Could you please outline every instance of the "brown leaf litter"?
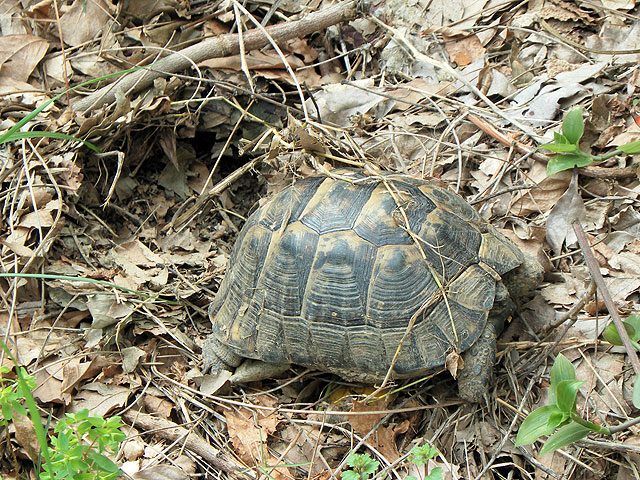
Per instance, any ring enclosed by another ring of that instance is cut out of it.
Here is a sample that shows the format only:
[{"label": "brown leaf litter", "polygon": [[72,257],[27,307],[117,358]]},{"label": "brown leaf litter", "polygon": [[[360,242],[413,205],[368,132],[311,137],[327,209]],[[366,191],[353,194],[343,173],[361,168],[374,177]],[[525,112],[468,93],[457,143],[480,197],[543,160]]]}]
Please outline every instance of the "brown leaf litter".
[{"label": "brown leaf litter", "polygon": [[[512,444],[522,415],[547,401],[552,356],[561,352],[575,364],[582,385],[578,399],[578,410],[590,420],[613,426],[639,414],[630,401],[634,378],[629,355],[598,337],[615,309],[622,317],[638,313],[640,282],[640,192],[637,156],[623,155],[571,172],[545,176],[549,152],[535,148],[551,139],[565,113],[579,104],[586,110],[582,149],[599,155],[640,138],[638,122],[640,7],[634,0],[583,1],[539,0],[521,3],[456,0],[393,0],[363,5],[348,1],[212,2],[69,0],[56,3],[35,0],[0,4],[0,134],[68,86],[136,66],[150,67],[69,92],[26,124],[21,130],[58,132],[89,140],[103,151],[98,154],[63,138],[26,138],[5,143],[0,160],[0,247],[2,272],[90,277],[147,294],[66,279],[0,278],[2,332],[12,351],[39,383],[33,397],[55,419],[83,408],[103,416],[122,414],[130,427],[118,464],[134,478],[184,478],[193,474],[240,478],[338,478],[352,448],[377,458],[389,476],[426,475],[428,470],[411,465],[406,456],[413,446],[431,443],[440,453],[428,467],[442,466],[446,478],[634,478],[639,444],[637,426],[608,438],[596,437],[536,459],[540,443],[518,450]],[[211,327],[205,311],[217,290],[239,230],[255,204],[297,180],[338,166],[366,166],[427,178],[466,197],[482,215],[545,265],[546,277],[537,297],[506,325],[489,404],[468,406],[456,398],[449,372],[391,392],[371,403],[361,402],[370,392],[342,384],[331,376],[294,368],[283,378],[234,387],[201,371],[200,347]],[[1,471],[29,475],[35,442],[29,420],[11,422],[2,449]],[[588,269],[572,223],[578,219],[603,278],[597,295],[589,294],[594,267]],[[602,302],[602,288],[610,293],[612,306]]]}]

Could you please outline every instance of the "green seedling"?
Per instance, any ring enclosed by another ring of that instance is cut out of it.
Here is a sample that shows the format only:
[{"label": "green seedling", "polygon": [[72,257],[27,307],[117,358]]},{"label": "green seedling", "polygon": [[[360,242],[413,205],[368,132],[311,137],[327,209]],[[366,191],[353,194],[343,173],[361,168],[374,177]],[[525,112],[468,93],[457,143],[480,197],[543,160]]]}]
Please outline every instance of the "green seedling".
[{"label": "green seedling", "polygon": [[351,453],[347,459],[347,464],[352,468],[341,473],[341,480],[367,480],[378,470],[380,463],[376,460],[372,459],[368,454],[359,454]]},{"label": "green seedling", "polygon": [[[622,322],[628,335],[632,346],[637,350],[640,351],[640,315],[631,315]],[[618,346],[622,346],[623,344],[622,340],[614,324],[610,323],[603,332],[603,336],[610,344]],[[640,408],[640,377],[638,377],[634,383],[632,402],[635,408]]]},{"label": "green seedling", "polygon": [[584,123],[581,106],[570,111],[565,117],[562,123],[562,133],[554,132],[554,141],[543,145],[539,147],[557,153],[549,159],[547,167],[547,176],[551,176],[558,172],[571,169],[575,167],[582,167],[614,157],[623,153],[628,154],[636,154],[640,153],[640,141],[635,141],[619,146],[616,150],[600,156],[590,154],[581,150],[578,144],[584,133]]},{"label": "green seedling", "polygon": [[[421,446],[417,446],[412,449],[409,455],[409,461],[416,466],[426,465],[430,459],[437,455],[438,451],[429,444],[426,444]],[[443,472],[441,467],[434,467],[423,480],[442,480],[443,476]],[[414,475],[408,475],[405,480],[418,480]]]},{"label": "green seedling", "polygon": [[37,386],[35,379],[27,374],[26,370],[18,365],[10,350],[0,340],[0,347],[14,363],[16,371],[15,380],[11,374],[11,369],[5,366],[0,367],[0,425],[7,427],[10,422],[21,421],[19,416],[29,415],[38,440],[40,452],[32,452],[32,457],[36,463],[36,475],[39,480],[113,480],[122,473],[108,455],[115,455],[126,435],[119,429],[124,426],[117,415],[107,419],[97,416],[90,416],[86,409],[73,414],[68,414],[57,422],[53,434],[49,436],[42,424],[39,411],[32,393]]},{"label": "green seedling", "polygon": [[[341,480],[369,480],[377,471],[380,465],[378,461],[373,459],[367,454],[359,454],[351,453],[347,459],[346,463],[352,468],[341,473]],[[438,453],[436,449],[428,444],[421,446],[417,446],[412,449],[409,455],[409,461],[416,466],[421,466],[427,464],[428,460],[434,457]],[[420,480],[442,480],[443,474],[441,467],[436,467],[431,470],[428,475]],[[406,480],[418,480],[414,475],[406,476]]]},{"label": "green seedling", "polygon": [[40,480],[113,480],[122,473],[117,466],[107,455],[115,455],[119,449],[120,443],[127,437],[119,429],[124,426],[118,416],[106,419],[96,416],[89,416],[88,410],[84,409],[74,414],[66,414],[66,418],[59,420],[50,439],[51,445],[50,449],[51,463],[43,465],[43,470],[40,474]]},{"label": "green seedling", "polygon": [[568,445],[585,437],[591,432],[602,434],[612,434],[609,429],[585,420],[577,413],[576,406],[577,396],[579,389],[584,382],[577,380],[575,370],[572,363],[560,353],[557,357],[551,370],[551,383],[549,391],[549,404],[538,408],[529,414],[523,422],[518,431],[516,439],[516,447],[532,443],[542,436],[549,436],[538,454],[541,456]]}]

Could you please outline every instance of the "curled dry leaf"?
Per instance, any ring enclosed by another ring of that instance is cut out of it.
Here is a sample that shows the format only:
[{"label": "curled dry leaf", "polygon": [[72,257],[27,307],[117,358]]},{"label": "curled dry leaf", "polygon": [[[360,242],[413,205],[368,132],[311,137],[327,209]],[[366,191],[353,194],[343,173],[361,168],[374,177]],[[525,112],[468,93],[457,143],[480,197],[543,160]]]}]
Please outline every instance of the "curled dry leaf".
[{"label": "curled dry leaf", "polygon": [[573,244],[576,240],[575,234],[572,225],[574,221],[582,223],[586,214],[584,203],[578,189],[577,176],[574,176],[571,180],[566,192],[562,195],[547,217],[547,240],[552,247],[556,255],[561,254],[564,243]]},{"label": "curled dry leaf", "polygon": [[514,202],[511,210],[515,215],[522,216],[526,216],[536,213],[545,213],[551,210],[566,190],[571,178],[571,171],[566,171],[560,172],[550,177],[546,177],[546,166],[540,162],[536,162],[533,166],[527,178],[531,180],[531,183],[535,183],[537,187],[528,191],[519,193]]},{"label": "curled dry leaf", "polygon": [[29,417],[14,413],[13,426],[15,430],[15,439],[29,458],[33,459],[37,457],[38,452],[40,452],[40,447],[33,423]]}]

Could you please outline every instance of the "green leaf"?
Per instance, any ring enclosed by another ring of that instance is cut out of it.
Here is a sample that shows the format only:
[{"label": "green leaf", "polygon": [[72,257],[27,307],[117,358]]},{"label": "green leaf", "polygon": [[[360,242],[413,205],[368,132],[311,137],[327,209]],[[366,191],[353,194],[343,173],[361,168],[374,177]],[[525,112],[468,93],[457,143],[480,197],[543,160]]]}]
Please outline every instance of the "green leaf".
[{"label": "green leaf", "polygon": [[110,74],[86,81],[66,90],[45,102],[37,108],[30,112],[7,131],[0,135],[0,145],[7,142],[7,139],[20,130],[24,125],[30,121],[51,104],[68,93],[84,86],[88,85],[107,79],[120,75],[122,75],[144,68],[151,68],[153,64],[141,67],[134,67],[130,69]]},{"label": "green leaf", "polygon": [[361,480],[359,474],[352,470],[346,470],[341,473],[341,480]]},{"label": "green leaf", "polygon": [[79,458],[70,458],[69,461],[70,468],[71,468],[76,471],[82,471],[86,470],[90,467],[89,466],[83,459]]},{"label": "green leaf", "polygon": [[359,476],[360,480],[365,480],[378,469],[379,465],[378,461],[373,459],[367,454],[351,454],[347,459],[347,464],[353,468],[357,472],[359,472]]},{"label": "green leaf", "polygon": [[425,480],[442,480],[443,476],[443,472],[441,467],[436,467],[431,470],[431,471],[427,477],[425,477]]},{"label": "green leaf", "polygon": [[551,383],[549,391],[549,404],[553,405],[557,405],[556,395],[557,387],[560,382],[570,380],[576,380],[575,369],[570,361],[562,354],[558,354],[550,373]]},{"label": "green leaf", "polygon": [[565,413],[570,415],[575,409],[577,394],[584,381],[576,380],[565,380],[558,383],[556,390],[556,403],[558,408]]},{"label": "green leaf", "polygon": [[57,442],[56,446],[60,451],[64,451],[68,449],[69,447],[69,439],[66,433],[64,432],[60,432],[57,437]]},{"label": "green leaf", "polygon": [[550,158],[547,167],[547,176],[551,176],[561,171],[571,169],[575,166],[582,167],[591,164],[593,161],[590,155],[580,155],[567,154],[563,155],[556,155]]},{"label": "green leaf", "polygon": [[570,444],[585,437],[590,433],[590,429],[577,423],[571,423],[560,428],[557,432],[550,436],[541,449],[539,453],[539,457]]},{"label": "green leaf", "polygon": [[[623,324],[633,346],[640,351],[640,344],[638,343],[640,340],[640,315],[632,315],[623,321]],[[622,340],[617,329],[613,323],[610,323],[603,332],[603,337],[613,345],[619,346],[623,345]]]},{"label": "green leaf", "polygon": [[22,404],[18,403],[14,403],[12,404],[15,411],[17,413],[24,416],[27,414],[27,410],[26,409]]},{"label": "green leaf", "polygon": [[544,436],[552,434],[557,426],[550,424],[550,419],[554,414],[558,414],[562,417],[565,415],[554,405],[547,405],[536,409],[527,416],[520,427],[517,434],[515,446],[520,446],[530,444],[537,440],[540,436]]},{"label": "green leaf", "polygon": [[106,457],[94,451],[90,451],[88,455],[90,459],[94,462],[94,468],[98,467],[101,471],[109,473],[115,473],[119,471],[118,466],[112,461]]},{"label": "green leaf", "polygon": [[618,149],[625,153],[630,154],[636,154],[640,153],[640,141],[635,141],[619,146]]},{"label": "green leaf", "polygon": [[[602,334],[607,341],[613,345],[620,346],[624,344],[615,325],[612,321],[605,329]],[[634,338],[636,334],[635,328],[630,324],[626,322],[623,322],[627,334],[630,338]]]},{"label": "green leaf", "polygon": [[564,144],[552,143],[548,143],[540,146],[540,147],[553,152],[560,153],[570,152],[572,153],[578,151],[578,146],[574,144]]},{"label": "green leaf", "polygon": [[625,319],[623,323],[629,325],[633,327],[636,333],[635,335],[631,336],[632,340],[636,341],[640,340],[640,315],[631,315]]},{"label": "green leaf", "polygon": [[558,132],[553,132],[554,138],[554,143],[559,144],[568,144],[570,143],[565,136]]},{"label": "green leaf", "polygon": [[580,107],[570,111],[565,117],[562,124],[562,131],[568,142],[577,145],[584,132],[584,122],[582,116],[582,108]]},{"label": "green leaf", "polygon": [[14,413],[13,409],[9,403],[2,403],[1,407],[2,415],[4,420],[8,421],[13,419],[13,413]]},{"label": "green leaf", "polygon": [[368,475],[375,473],[379,466],[379,461],[368,458],[367,462],[363,465],[362,469],[362,473]]},{"label": "green leaf", "polygon": [[549,430],[550,428],[551,433],[557,428],[567,423],[571,418],[570,414],[559,409],[557,411],[552,413],[549,417],[548,424]]},{"label": "green leaf", "polygon": [[415,465],[420,466],[425,464],[438,453],[437,449],[428,444],[421,446],[417,446],[412,449],[409,456],[409,461]]},{"label": "green leaf", "polygon": [[635,408],[640,409],[640,376],[638,376],[635,381],[634,384],[632,398],[632,402]]}]

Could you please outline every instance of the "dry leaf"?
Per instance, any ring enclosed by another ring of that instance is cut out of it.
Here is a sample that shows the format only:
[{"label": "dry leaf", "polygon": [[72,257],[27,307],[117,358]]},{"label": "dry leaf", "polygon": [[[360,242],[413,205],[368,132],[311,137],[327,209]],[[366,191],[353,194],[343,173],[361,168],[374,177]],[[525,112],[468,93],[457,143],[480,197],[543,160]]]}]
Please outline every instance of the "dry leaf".
[{"label": "dry leaf", "polygon": [[161,418],[169,419],[173,410],[173,403],[165,398],[160,398],[150,394],[146,394],[143,398],[143,403],[147,411],[152,412],[156,415]]},{"label": "dry leaf", "polygon": [[548,216],[546,225],[547,229],[547,240],[554,250],[555,254],[559,255],[562,251],[563,244],[572,245],[577,240],[572,225],[574,221],[582,223],[586,213],[584,203],[578,190],[577,176],[573,176],[567,189],[554,206]]},{"label": "dry leaf", "polygon": [[70,8],[64,13],[60,19],[60,28],[62,32],[62,38],[67,45],[76,46],[95,39],[109,21],[112,8],[105,0],[75,0]]},{"label": "dry leaf", "polygon": [[[378,427],[370,438],[375,443],[375,447],[387,461],[392,462],[396,461],[400,456],[396,444],[396,435],[406,433],[410,424],[409,420],[405,420],[398,425],[382,425]],[[387,414],[381,413],[373,413],[369,415],[350,415],[348,418],[355,431],[362,435],[367,435],[379,422]],[[385,399],[379,399],[374,402],[369,404],[353,401],[352,412],[383,411],[387,409],[387,404]]]},{"label": "dry leaf", "polygon": [[529,181],[536,184],[536,188],[532,189],[527,192],[519,194],[513,204],[511,212],[518,216],[526,216],[535,213],[546,213],[555,205],[566,190],[570,182],[572,174],[571,171],[566,171],[560,172],[550,177],[546,176],[546,165],[540,162],[535,162],[527,177]]},{"label": "dry leaf", "polygon": [[450,59],[459,66],[466,66],[483,57],[485,53],[485,49],[479,40],[475,35],[471,35],[456,39],[445,37],[445,49],[449,55]]},{"label": "dry leaf", "polygon": [[107,385],[98,382],[94,382],[89,384],[83,385],[73,399],[69,407],[69,411],[73,413],[77,412],[85,408],[89,410],[89,415],[95,415],[103,417],[115,409],[122,408],[126,403],[133,390],[129,388],[115,385]]},{"label": "dry leaf", "polygon": [[0,36],[0,79],[7,79],[13,81],[27,82],[32,72],[47,52],[49,45],[47,41],[39,37],[26,34],[24,35],[10,35]]},{"label": "dry leaf", "polygon": [[[229,436],[239,457],[246,463],[250,465],[258,464],[268,466],[275,463],[275,459],[269,452],[267,445],[267,440],[270,435],[275,432],[280,420],[276,414],[262,409],[253,411],[245,408],[240,408],[235,410],[225,410],[225,414]],[[266,395],[260,395],[255,398],[256,403],[266,406],[275,406],[275,400]],[[289,475],[287,467],[280,467],[269,474],[280,479]]]},{"label": "dry leaf", "polygon": [[15,439],[29,457],[31,459],[37,458],[37,456],[40,451],[40,446],[31,417],[21,415],[17,413],[14,413],[13,427],[15,428]]}]

